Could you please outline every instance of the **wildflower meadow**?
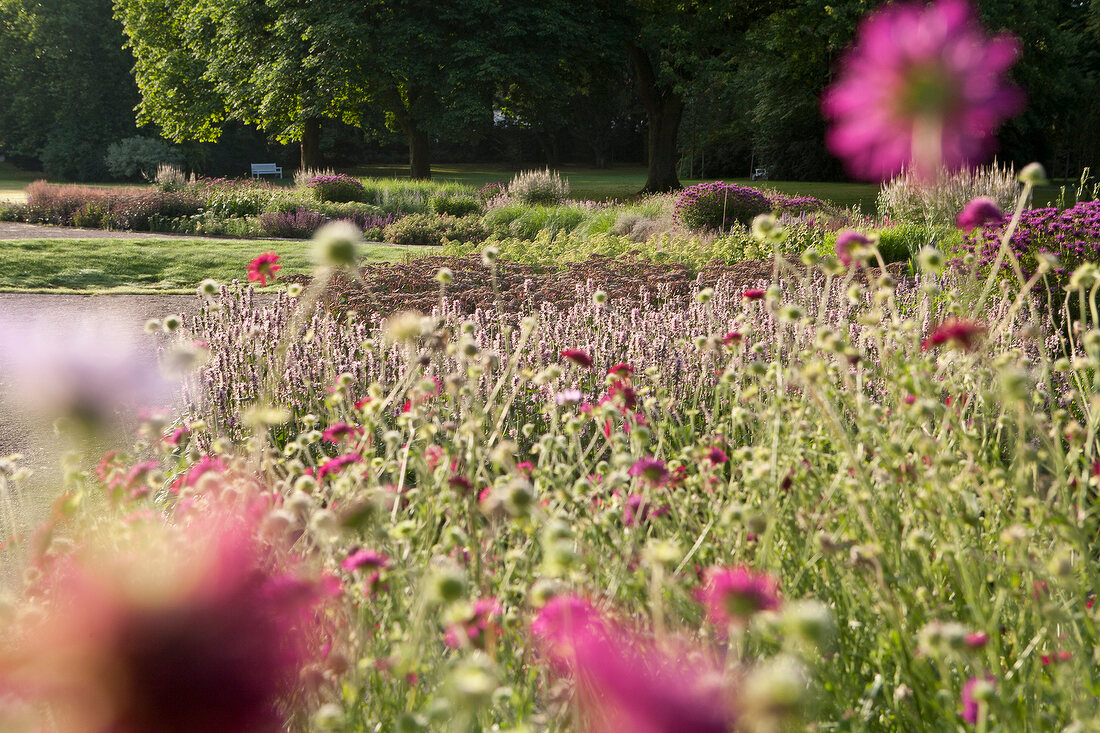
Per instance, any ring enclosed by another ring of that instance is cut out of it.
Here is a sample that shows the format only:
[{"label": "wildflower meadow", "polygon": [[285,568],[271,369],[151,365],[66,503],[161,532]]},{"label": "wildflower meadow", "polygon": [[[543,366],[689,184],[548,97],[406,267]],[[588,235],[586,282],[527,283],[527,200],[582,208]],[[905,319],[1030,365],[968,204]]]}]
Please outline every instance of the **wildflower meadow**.
[{"label": "wildflower meadow", "polygon": [[[0,459],[0,731],[265,733],[269,731],[578,731],[584,733],[778,733],[780,731],[1090,731],[1100,729],[1100,241],[1095,200],[1052,208],[1030,206],[1046,174],[1037,163],[971,197],[942,223],[922,213],[922,238],[882,255],[911,221],[846,211],[811,197],[769,196],[724,182],[694,186],[664,214],[681,232],[635,242],[640,251],[564,251],[573,233],[449,241],[443,255],[385,270],[359,266],[363,229],[347,216],[321,219],[288,208],[281,226],[314,229],[310,277],[286,277],[273,250],[257,252],[237,282],[198,283],[198,315],[158,319],[141,342],[156,359],[97,349],[95,336],[10,348],[28,335],[0,330],[13,367],[3,400],[56,424],[58,461],[64,468],[51,510],[40,526],[25,525],[30,478],[17,455]],[[869,13],[823,102],[832,148],[857,176],[881,180],[901,212],[903,187],[924,195],[974,179],[998,124],[1024,107],[1023,95],[1005,77],[1018,47],[1010,35],[990,35],[964,0],[903,3]],[[527,174],[512,198],[488,209],[561,204],[569,186],[557,174]],[[353,202],[365,186],[350,175],[310,176],[307,190]],[[550,295],[534,266],[594,262]],[[755,268],[697,266],[734,240]],[[613,258],[640,269],[610,274],[598,263]],[[470,201],[509,196],[497,185]]]}]

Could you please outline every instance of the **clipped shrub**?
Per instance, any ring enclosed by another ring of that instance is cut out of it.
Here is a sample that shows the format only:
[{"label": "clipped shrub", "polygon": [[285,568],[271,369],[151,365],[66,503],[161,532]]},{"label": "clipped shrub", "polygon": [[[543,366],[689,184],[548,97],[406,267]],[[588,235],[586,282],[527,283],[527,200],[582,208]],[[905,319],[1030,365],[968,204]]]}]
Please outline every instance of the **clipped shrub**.
[{"label": "clipped shrub", "polygon": [[238,218],[255,217],[268,210],[284,189],[273,186],[270,182],[251,179],[200,179],[191,188],[203,201],[203,212],[218,218]]},{"label": "clipped shrub", "polygon": [[450,215],[457,217],[463,217],[478,213],[482,210],[482,205],[479,200],[471,196],[455,196],[437,195],[432,197],[429,202],[430,209],[433,213]]},{"label": "clipped shrub", "polygon": [[385,227],[383,234],[383,241],[397,244],[431,246],[441,246],[445,240],[456,242],[483,242],[487,237],[487,233],[478,221],[445,215],[425,214],[413,214],[402,218]]},{"label": "clipped shrub", "polygon": [[771,204],[765,195],[755,188],[717,181],[689,186],[681,193],[674,210],[674,219],[690,230],[703,231],[727,230],[735,223],[748,226],[754,217],[771,210]]},{"label": "clipped shrub", "polygon": [[560,174],[547,168],[543,170],[536,170],[524,171],[517,174],[508,185],[507,192],[511,198],[530,205],[553,205],[560,204],[568,198],[570,188],[568,182],[561,178]]},{"label": "clipped shrub", "polygon": [[409,215],[385,227],[383,234],[383,241],[390,243],[412,245],[435,246],[442,245],[448,217],[444,215],[422,214]]},{"label": "clipped shrub", "polygon": [[107,216],[110,227],[138,231],[161,230],[169,220],[197,215],[203,206],[201,200],[194,195],[184,192],[167,192],[152,190],[116,199],[110,203]]},{"label": "clipped shrub", "polygon": [[260,225],[265,234],[274,237],[300,239],[308,238],[325,223],[325,217],[320,213],[303,209],[299,209],[291,212],[267,212],[261,215],[259,219]]},{"label": "clipped shrub", "polygon": [[363,201],[365,197],[364,185],[356,178],[343,174],[315,176],[307,184],[307,188],[311,190],[318,201],[339,203]]},{"label": "clipped shrub", "polygon": [[46,223],[60,225],[72,225],[74,215],[79,211],[84,211],[91,205],[103,211],[107,211],[114,200],[143,193],[143,189],[133,188],[100,188],[78,185],[57,185],[41,180],[31,183],[26,189],[27,202],[23,210],[26,221],[33,223]]},{"label": "clipped shrub", "polygon": [[892,222],[918,221],[931,225],[953,226],[957,215],[970,200],[978,196],[988,196],[994,199],[1003,210],[1010,210],[1014,207],[1019,188],[1012,165],[1001,167],[995,164],[970,170],[965,169],[952,173],[945,172],[934,182],[925,181],[907,171],[884,185],[877,197],[878,215]]},{"label": "clipped shrub", "polygon": [[139,177],[152,178],[162,165],[182,166],[185,158],[179,149],[162,139],[137,136],[124,139],[110,145],[107,150],[105,161],[107,169],[113,177],[124,179],[131,179]]}]

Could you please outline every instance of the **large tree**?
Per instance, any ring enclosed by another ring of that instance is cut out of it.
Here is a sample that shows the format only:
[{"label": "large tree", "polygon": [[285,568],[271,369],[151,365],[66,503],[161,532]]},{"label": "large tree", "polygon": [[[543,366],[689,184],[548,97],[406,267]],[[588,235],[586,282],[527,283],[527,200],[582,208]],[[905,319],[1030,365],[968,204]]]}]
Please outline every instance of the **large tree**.
[{"label": "large tree", "polygon": [[360,64],[367,60],[362,33],[371,21],[374,5],[362,0],[330,0],[324,3],[296,0],[115,0],[116,10],[136,59],[134,71],[142,96],[139,112],[141,121],[156,123],[171,140],[216,141],[226,123],[234,119],[260,128],[284,142],[300,141],[302,168],[318,168],[321,121],[329,117],[357,122],[362,96]]},{"label": "large tree", "polygon": [[762,0],[681,0],[675,3],[661,0],[603,0],[608,26],[621,42],[633,71],[635,93],[646,111],[648,126],[648,174],[643,192],[660,192],[680,188],[677,172],[679,134],[685,108],[685,100],[712,85],[716,77],[733,73],[739,62],[737,51],[741,38],[776,4]]},{"label": "large tree", "polygon": [[105,174],[104,154],[108,145],[136,131],[133,107],[138,100],[137,90],[128,71],[133,59],[121,47],[121,30],[111,13],[111,0],[0,0],[0,151],[39,159],[50,177],[83,180],[102,178]]}]

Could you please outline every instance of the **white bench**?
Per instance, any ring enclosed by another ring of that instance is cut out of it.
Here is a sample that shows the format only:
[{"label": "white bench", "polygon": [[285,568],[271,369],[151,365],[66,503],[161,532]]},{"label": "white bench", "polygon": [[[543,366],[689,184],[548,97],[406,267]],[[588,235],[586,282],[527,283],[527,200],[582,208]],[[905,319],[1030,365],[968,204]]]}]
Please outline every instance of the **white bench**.
[{"label": "white bench", "polygon": [[275,163],[251,163],[251,170],[253,178],[263,175],[278,175],[281,180],[283,176],[282,168],[277,166]]}]

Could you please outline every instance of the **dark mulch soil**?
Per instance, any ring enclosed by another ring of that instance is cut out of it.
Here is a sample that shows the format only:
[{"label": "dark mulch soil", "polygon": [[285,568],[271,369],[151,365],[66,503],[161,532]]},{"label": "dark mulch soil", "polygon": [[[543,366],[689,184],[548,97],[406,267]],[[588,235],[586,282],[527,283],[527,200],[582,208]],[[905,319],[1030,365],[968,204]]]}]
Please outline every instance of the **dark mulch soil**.
[{"label": "dark mulch soil", "polygon": [[[730,266],[713,261],[696,274],[684,265],[676,263],[658,263],[626,257],[616,258],[598,256],[553,270],[504,261],[498,263],[495,291],[490,271],[478,257],[425,256],[407,262],[374,264],[361,269],[369,290],[347,277],[336,277],[325,298],[341,310],[388,313],[400,310],[428,311],[439,302],[440,284],[434,277],[439,268],[448,267],[454,274],[454,280],[446,288],[446,297],[465,311],[496,306],[505,311],[519,311],[549,302],[568,306],[596,289],[604,290],[612,301],[632,301],[687,298],[703,287],[713,287],[722,279],[722,287],[741,289],[762,286],[772,278],[772,261],[746,260]],[[905,273],[905,263],[887,265],[887,271],[897,279]],[[304,282],[304,277],[287,278]]]}]

